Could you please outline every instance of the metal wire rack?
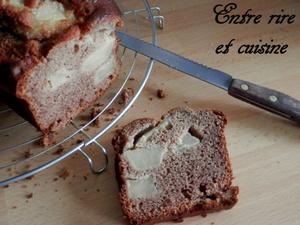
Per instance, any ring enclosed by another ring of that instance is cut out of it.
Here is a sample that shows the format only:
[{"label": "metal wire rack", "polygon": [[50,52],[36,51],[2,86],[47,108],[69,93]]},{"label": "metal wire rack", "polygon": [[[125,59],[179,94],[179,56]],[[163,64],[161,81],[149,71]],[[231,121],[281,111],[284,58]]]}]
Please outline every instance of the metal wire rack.
[{"label": "metal wire rack", "polygon": [[[130,50],[123,48],[120,52],[123,66],[121,76],[113,85],[107,93],[95,105],[100,109],[95,116],[91,117],[92,108],[87,110],[70,123],[65,129],[55,136],[56,143],[47,148],[42,147],[40,143],[43,135],[30,124],[5,105],[0,102],[0,186],[5,186],[9,184],[32,176],[46,169],[55,165],[74,154],[79,152],[86,159],[93,173],[99,174],[106,170],[108,163],[108,158],[106,149],[98,141],[107,131],[115,125],[118,121],[130,108],[141,93],[151,74],[154,63],[153,59],[147,59]],[[118,3],[123,12],[125,23],[124,32],[141,38],[148,37],[153,44],[157,44],[156,32],[157,26],[162,29],[164,26],[164,17],[160,15],[160,7],[151,7],[147,0],[136,0],[142,7],[138,9],[131,9],[121,0]],[[120,96],[126,87],[134,89],[135,95],[125,104],[119,102]],[[91,148],[99,153],[99,159],[92,158],[86,151]],[[134,73],[137,67],[145,69],[143,74]],[[100,126],[95,126],[95,121],[100,121]],[[98,166],[94,161],[100,161]]]}]

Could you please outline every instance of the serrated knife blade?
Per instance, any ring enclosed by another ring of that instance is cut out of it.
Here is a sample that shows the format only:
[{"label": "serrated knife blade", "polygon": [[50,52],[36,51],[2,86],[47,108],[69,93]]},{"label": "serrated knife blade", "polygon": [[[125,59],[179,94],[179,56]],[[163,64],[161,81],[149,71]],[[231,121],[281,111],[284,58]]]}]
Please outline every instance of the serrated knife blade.
[{"label": "serrated knife blade", "polygon": [[225,90],[228,90],[232,81],[232,77],[226,73],[213,69],[201,64],[199,64],[188,59],[154,45],[145,42],[141,40],[121,32],[117,32],[118,36],[121,39],[122,45],[143,55],[153,59],[176,70],[177,70],[209,83]]},{"label": "serrated knife blade", "polygon": [[116,32],[123,46],[145,56],[153,59],[176,70],[180,71],[227,91],[229,95],[278,115],[300,123],[300,101],[283,93],[270,89],[242,80],[234,79],[228,74],[223,72],[192,61],[155,45],[145,42],[144,41],[128,35],[122,32]]}]

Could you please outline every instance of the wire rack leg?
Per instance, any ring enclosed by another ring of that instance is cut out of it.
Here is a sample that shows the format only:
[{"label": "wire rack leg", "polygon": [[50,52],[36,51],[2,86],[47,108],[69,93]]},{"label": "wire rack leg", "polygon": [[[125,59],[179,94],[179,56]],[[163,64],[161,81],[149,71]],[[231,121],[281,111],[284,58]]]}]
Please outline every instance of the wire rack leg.
[{"label": "wire rack leg", "polygon": [[[84,151],[84,149],[86,146],[86,145],[83,141],[84,145],[79,151],[86,159],[92,172],[95,174],[100,174],[104,172],[107,169],[109,160],[108,157],[107,150],[99,143],[95,140],[93,142],[97,148],[96,149],[103,155],[105,159],[105,163],[104,166],[96,166],[93,159]],[[81,133],[90,139],[92,138],[90,135],[83,130],[81,130]],[[80,129],[78,125],[73,121],[71,123],[76,129]]]},{"label": "wire rack leg", "polygon": [[105,156],[105,165],[99,168],[96,166],[95,165],[95,164],[92,158],[85,152],[81,149],[80,150],[80,154],[81,152],[84,157],[85,157],[88,162],[89,166],[91,170],[94,174],[100,174],[107,170],[108,164],[108,157],[106,149],[101,145],[99,145],[101,144],[97,145],[98,149],[100,149],[101,153]]}]

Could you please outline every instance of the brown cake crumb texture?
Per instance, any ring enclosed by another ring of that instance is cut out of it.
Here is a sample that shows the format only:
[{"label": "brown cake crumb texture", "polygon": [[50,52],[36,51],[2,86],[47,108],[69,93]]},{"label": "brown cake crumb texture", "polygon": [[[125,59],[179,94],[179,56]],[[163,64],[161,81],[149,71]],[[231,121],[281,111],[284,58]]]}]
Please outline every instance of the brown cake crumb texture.
[{"label": "brown cake crumb texture", "polygon": [[63,146],[59,146],[57,150],[52,153],[54,155],[61,155],[63,152],[64,151],[64,147]]},{"label": "brown cake crumb texture", "polygon": [[134,97],[135,93],[135,92],[133,88],[125,88],[122,92],[120,101],[119,102],[120,104],[127,105],[131,100]]},{"label": "brown cake crumb texture", "polygon": [[67,168],[65,167],[63,168],[62,168],[58,175],[59,177],[65,180],[66,178],[70,176],[70,174]]},{"label": "brown cake crumb texture", "polygon": [[32,180],[34,177],[34,175],[27,177],[26,180]]},{"label": "brown cake crumb texture", "polygon": [[24,153],[24,158],[27,159],[31,157],[32,155],[31,151],[30,150],[26,150]]},{"label": "brown cake crumb texture", "polygon": [[167,113],[160,122],[150,119],[139,119],[132,122],[119,131],[113,139],[112,143],[117,154],[116,159],[116,172],[120,190],[119,195],[123,211],[130,224],[152,224],[156,222],[175,220],[181,220],[184,216],[199,215],[204,216],[208,213],[231,208],[236,204],[239,188],[232,185],[233,176],[224,134],[224,129],[227,122],[225,117],[220,111],[194,111],[188,108],[176,108]]},{"label": "brown cake crumb texture", "polygon": [[28,199],[31,199],[33,197],[33,193],[29,193],[28,195],[27,193],[25,197]]},{"label": "brown cake crumb texture", "polygon": [[[91,117],[91,119],[93,119],[102,111],[102,107],[101,107],[96,106],[92,108]],[[95,124],[98,128],[101,124],[101,118],[100,116],[98,117],[94,120],[94,126]]]},{"label": "brown cake crumb texture", "polygon": [[113,115],[117,112],[115,108],[113,106],[111,109],[110,107],[107,111],[108,116],[109,115]]},{"label": "brown cake crumb texture", "polygon": [[157,97],[161,99],[165,98],[166,97],[166,93],[161,89],[158,89],[157,92]]},{"label": "brown cake crumb texture", "polygon": [[78,138],[76,142],[76,144],[81,144],[84,140],[84,138]]}]

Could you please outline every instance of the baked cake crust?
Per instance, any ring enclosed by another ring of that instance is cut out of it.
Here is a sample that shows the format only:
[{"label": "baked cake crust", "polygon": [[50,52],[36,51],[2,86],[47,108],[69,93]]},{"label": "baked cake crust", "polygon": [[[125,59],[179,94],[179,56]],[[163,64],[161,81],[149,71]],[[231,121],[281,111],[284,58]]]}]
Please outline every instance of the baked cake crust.
[{"label": "baked cake crust", "polygon": [[0,28],[14,29],[14,32],[26,39],[33,39],[42,40],[46,38],[50,38],[54,35],[62,33],[72,26],[86,23],[86,19],[94,15],[102,16],[106,15],[110,16],[114,15],[121,16],[118,8],[112,0],[98,0],[94,1],[88,0],[24,0],[26,1],[18,0],[0,0]]},{"label": "baked cake crust", "polygon": [[39,0],[22,1],[20,0],[13,1],[7,0],[0,0],[0,13],[1,17],[0,27],[9,29],[13,28],[15,32],[19,35],[28,39],[36,39],[41,40],[45,38],[50,38],[52,35],[61,33],[65,30],[78,22],[74,15],[73,11],[65,9],[64,5],[56,1],[50,0],[41,1]]}]

